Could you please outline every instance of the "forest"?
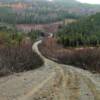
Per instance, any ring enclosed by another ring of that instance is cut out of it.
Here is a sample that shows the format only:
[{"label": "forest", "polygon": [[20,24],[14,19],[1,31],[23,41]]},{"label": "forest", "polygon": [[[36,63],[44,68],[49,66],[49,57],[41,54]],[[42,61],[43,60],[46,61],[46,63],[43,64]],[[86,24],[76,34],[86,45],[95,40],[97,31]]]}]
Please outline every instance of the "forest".
[{"label": "forest", "polygon": [[[42,23],[41,24],[54,22],[64,20],[62,19],[69,18],[75,18],[75,19],[79,18],[79,15],[77,15],[74,13],[70,13],[67,11],[67,7],[65,10],[65,7],[63,5],[59,5],[59,3],[55,5],[55,2],[54,4],[49,2],[43,1],[45,2],[41,1],[43,2],[39,1],[35,1],[32,3],[22,3],[22,8],[14,8],[14,6],[12,9],[12,6],[10,7],[11,6],[7,7],[0,7],[0,20],[1,22],[5,22],[11,24],[38,24]],[[16,5],[16,7],[19,5],[19,2],[15,2],[17,3],[10,4],[8,5]],[[27,6],[24,9],[23,5]],[[63,7],[58,7],[61,6]],[[28,6],[30,7],[27,7]]]},{"label": "forest", "polygon": [[100,13],[98,13],[96,14],[91,16],[85,17],[83,20],[83,18],[75,22],[68,25],[66,25],[61,29],[59,30],[58,35],[58,42],[62,43],[65,47],[70,46],[74,47],[78,46],[76,47],[81,46],[99,46],[100,44]]},{"label": "forest", "polygon": [[87,14],[88,15],[93,14],[99,11],[100,11],[99,8],[100,10],[99,6],[95,6],[94,4],[94,6],[87,4],[81,4],[78,2],[74,0],[55,0],[52,2],[50,2],[46,0],[33,0],[35,1],[29,0],[20,0],[22,1],[14,0],[15,1],[11,0],[8,3],[8,0],[4,0],[1,6],[0,7],[0,21],[3,22],[9,23],[12,24],[41,24],[50,23],[58,21],[61,21],[67,18],[79,19],[81,17]]}]

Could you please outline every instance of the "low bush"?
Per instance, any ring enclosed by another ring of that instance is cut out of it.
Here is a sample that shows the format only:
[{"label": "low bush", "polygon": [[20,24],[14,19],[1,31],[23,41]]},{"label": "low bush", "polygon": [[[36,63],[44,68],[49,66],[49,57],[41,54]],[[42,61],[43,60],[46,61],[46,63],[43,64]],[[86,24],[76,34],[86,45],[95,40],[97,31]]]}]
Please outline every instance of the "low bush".
[{"label": "low bush", "polygon": [[41,58],[34,52],[32,50],[32,44],[21,44],[23,45],[18,46],[20,45],[10,46],[12,45],[8,46],[4,46],[0,48],[0,76],[2,76],[10,74],[16,72],[21,72],[25,71],[32,70],[41,66],[42,66],[43,62]]},{"label": "low bush", "polygon": [[88,49],[90,48],[86,49],[80,50],[75,50],[70,53],[67,52],[62,55],[63,56],[58,56],[59,62],[62,63],[70,65],[73,65],[84,69],[89,70],[93,72],[100,72],[100,48]]},{"label": "low bush", "polygon": [[91,47],[78,48],[76,49],[77,48],[68,49],[70,48],[65,49],[58,45],[57,45],[56,41],[55,41],[52,39],[48,39],[44,41],[43,42],[39,47],[39,48],[43,55],[49,58],[58,62],[59,63],[70,65],[76,66],[83,69],[88,70],[90,70],[92,72],[99,72],[100,74],[100,48],[98,47],[89,48]]}]

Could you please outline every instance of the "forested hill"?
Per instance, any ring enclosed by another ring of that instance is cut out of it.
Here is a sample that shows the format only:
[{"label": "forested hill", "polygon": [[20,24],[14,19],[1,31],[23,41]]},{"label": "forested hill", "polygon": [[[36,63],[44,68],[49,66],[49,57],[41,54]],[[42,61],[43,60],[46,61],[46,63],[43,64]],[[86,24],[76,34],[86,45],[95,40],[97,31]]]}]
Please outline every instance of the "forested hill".
[{"label": "forested hill", "polygon": [[78,21],[74,23],[71,23],[71,24],[64,27],[58,32],[59,34],[59,41],[65,45],[65,46],[69,46],[84,45],[99,45],[100,43],[100,13],[97,13],[97,14],[90,16],[87,17],[83,19],[81,19]]},{"label": "forested hill", "polygon": [[[81,3],[76,0],[52,0],[52,2],[49,2],[49,0],[0,0],[0,2],[5,3],[13,3],[20,2],[25,3],[29,3],[33,4],[37,2],[38,3],[37,6],[39,6],[39,3],[44,3],[43,7],[44,6],[48,5],[48,2],[51,7],[55,5],[56,7],[59,6],[60,8],[60,9],[64,7],[66,7],[64,9],[66,10],[67,8],[69,12],[81,13],[82,14],[88,13],[92,13],[100,11],[99,8],[100,10],[100,5],[96,5],[84,4]],[[69,8],[71,9],[68,9]]]},{"label": "forested hill", "polygon": [[77,1],[75,0],[52,0],[55,2],[59,2],[65,4],[75,4],[73,5],[77,4],[81,4]]},{"label": "forested hill", "polygon": [[74,23],[72,23],[64,27],[64,33],[68,33],[66,34],[71,33],[78,33],[89,34],[93,34],[99,32],[100,32],[100,13],[95,13],[97,14],[86,17],[83,19],[83,18]]},{"label": "forested hill", "polygon": [[70,18],[75,19],[80,17],[81,16],[93,14],[97,12],[100,12],[100,7],[96,5],[94,5],[82,4],[74,0],[54,0],[51,2],[47,0],[0,0],[0,21],[3,22],[9,23],[12,24],[39,24],[50,23],[58,21],[61,21],[67,18]]},{"label": "forested hill", "polygon": [[[3,4],[0,5],[0,21],[7,22],[7,23],[20,24],[38,24],[43,23],[41,24],[54,22],[59,21],[60,21],[67,18],[77,18],[79,17],[78,13],[76,16],[76,11],[73,11],[66,8],[69,8],[63,5],[65,4],[58,2],[50,2],[46,0],[19,0],[21,1],[17,0],[13,1],[12,0],[7,0],[7,1],[7,5],[5,5],[6,1],[6,0],[4,0],[3,3]],[[9,1],[9,4],[8,2]],[[26,1],[28,2],[25,2]],[[4,7],[3,5],[4,4]]]}]

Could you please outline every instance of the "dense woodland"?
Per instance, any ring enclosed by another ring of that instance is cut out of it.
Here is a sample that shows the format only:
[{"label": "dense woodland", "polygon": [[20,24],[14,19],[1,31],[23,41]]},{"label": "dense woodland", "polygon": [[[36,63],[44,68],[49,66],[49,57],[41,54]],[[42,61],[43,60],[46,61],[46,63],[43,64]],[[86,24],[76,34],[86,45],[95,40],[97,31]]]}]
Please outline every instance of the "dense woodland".
[{"label": "dense woodland", "polygon": [[[8,2],[8,0],[3,0],[5,1],[0,0],[2,1],[4,5],[7,4],[10,6],[0,6],[0,21],[2,22],[6,22],[12,24],[32,24],[36,23],[34,24],[45,23],[50,23],[52,22],[64,20],[66,18],[72,18],[76,19],[81,17],[79,16],[83,16],[87,14],[92,14],[96,12],[100,11],[99,8],[100,10],[99,6],[95,6],[94,4],[94,6],[86,4],[83,4],[83,5],[78,2],[77,2],[74,0],[55,0],[52,2],[50,2],[46,0],[33,0],[35,1],[31,0],[12,0]],[[15,7],[13,6],[12,8],[12,5],[15,5]]]},{"label": "dense woodland", "polygon": [[[40,1],[36,2],[34,0],[34,3],[30,4],[29,2],[27,5],[31,6],[28,8],[14,9],[10,7],[0,7],[0,21],[2,22],[6,22],[12,24],[31,24],[48,23],[53,22],[60,21],[66,18],[75,18],[75,19],[79,17],[78,15],[75,15],[75,13],[69,13],[67,10],[66,11],[64,6],[60,7],[59,6],[61,5],[57,4],[55,6],[55,4],[44,1],[44,2],[42,1],[41,3]],[[15,4],[17,4],[16,2]]]},{"label": "dense woodland", "polygon": [[63,27],[58,33],[58,41],[64,45],[65,47],[68,46],[74,46],[72,47],[79,46],[99,46],[100,44],[100,13],[97,13],[97,14],[90,16],[86,17],[83,19],[78,20],[78,21]]}]

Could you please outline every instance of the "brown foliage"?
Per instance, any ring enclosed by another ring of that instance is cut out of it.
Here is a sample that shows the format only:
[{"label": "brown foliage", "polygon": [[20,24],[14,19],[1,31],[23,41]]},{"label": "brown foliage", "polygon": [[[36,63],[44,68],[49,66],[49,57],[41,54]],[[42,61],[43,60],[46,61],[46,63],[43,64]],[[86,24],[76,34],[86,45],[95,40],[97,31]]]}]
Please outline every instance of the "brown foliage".
[{"label": "brown foliage", "polygon": [[39,47],[42,53],[42,54],[51,59],[53,58],[53,60],[57,59],[55,60],[58,61],[60,63],[71,65],[73,65],[84,69],[89,70],[93,72],[100,72],[100,48],[90,48],[74,49],[75,48],[71,49],[65,49],[60,46],[60,48],[56,42],[56,40],[52,39],[48,39],[46,40],[45,38],[45,40]]},{"label": "brown foliage", "polygon": [[28,44],[23,44],[20,46],[17,45],[13,46],[15,45],[11,46],[5,46],[0,48],[0,76],[2,76],[16,72],[21,72],[34,69],[40,67],[43,63],[43,62],[39,56],[35,53],[32,51],[32,45],[27,43]]}]

